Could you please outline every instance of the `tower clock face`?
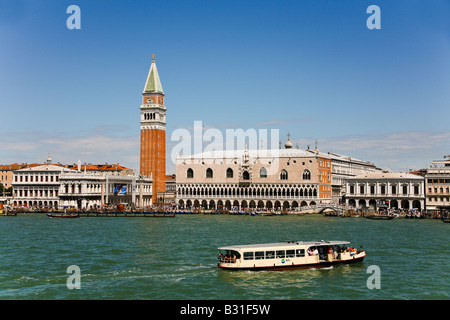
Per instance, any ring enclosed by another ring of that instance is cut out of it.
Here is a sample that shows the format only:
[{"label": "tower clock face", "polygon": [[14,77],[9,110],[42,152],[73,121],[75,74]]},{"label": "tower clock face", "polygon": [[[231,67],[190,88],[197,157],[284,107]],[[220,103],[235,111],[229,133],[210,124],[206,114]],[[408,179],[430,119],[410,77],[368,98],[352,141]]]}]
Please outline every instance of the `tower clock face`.
[{"label": "tower clock face", "polygon": [[152,98],[147,98],[146,102],[148,103],[152,103],[153,102]]}]

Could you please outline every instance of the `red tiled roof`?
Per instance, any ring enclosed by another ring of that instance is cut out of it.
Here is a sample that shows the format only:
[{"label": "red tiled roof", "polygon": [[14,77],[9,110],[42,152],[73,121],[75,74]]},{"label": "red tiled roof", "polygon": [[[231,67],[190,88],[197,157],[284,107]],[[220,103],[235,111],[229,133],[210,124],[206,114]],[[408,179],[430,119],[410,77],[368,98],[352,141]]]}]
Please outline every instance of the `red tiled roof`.
[{"label": "red tiled roof", "polygon": [[176,175],[174,174],[170,174],[172,175],[165,175],[166,182],[167,181],[175,181],[176,179]]}]

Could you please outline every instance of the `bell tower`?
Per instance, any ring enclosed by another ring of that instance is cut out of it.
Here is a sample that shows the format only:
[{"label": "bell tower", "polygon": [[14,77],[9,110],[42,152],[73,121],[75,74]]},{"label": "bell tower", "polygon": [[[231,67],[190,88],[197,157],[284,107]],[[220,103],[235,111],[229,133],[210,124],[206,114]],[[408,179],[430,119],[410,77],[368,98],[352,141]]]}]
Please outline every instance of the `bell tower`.
[{"label": "bell tower", "polygon": [[154,54],[152,57],[152,62],[143,93],[142,92],[143,100],[140,109],[141,142],[140,145],[140,175],[153,178],[152,191],[152,204],[156,203],[158,192],[165,192],[166,157],[165,142],[166,116],[166,108],[164,105],[164,94],[156,66]]}]

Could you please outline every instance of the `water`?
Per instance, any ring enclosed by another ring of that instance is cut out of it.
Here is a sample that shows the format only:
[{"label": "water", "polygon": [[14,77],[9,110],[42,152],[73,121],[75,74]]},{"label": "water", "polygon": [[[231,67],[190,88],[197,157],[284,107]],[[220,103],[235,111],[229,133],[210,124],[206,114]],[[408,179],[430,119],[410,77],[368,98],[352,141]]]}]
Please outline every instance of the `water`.
[{"label": "water", "polygon": [[[179,215],[174,218],[121,218],[87,217],[75,219],[51,219],[43,215],[19,215],[15,217],[0,217],[0,299],[141,299],[164,300],[256,300],[341,299],[448,299],[450,291],[449,276],[450,257],[449,234],[450,225],[436,220],[423,220],[401,219],[382,221],[357,218],[334,218],[317,215],[260,217],[220,215]],[[217,247],[225,245],[276,242],[294,240],[323,240],[349,240],[356,246],[362,245],[368,254],[364,262],[352,265],[335,266],[331,268],[285,271],[229,271],[216,268]],[[69,276],[66,272],[69,265],[77,265],[81,271],[81,290],[68,290],[66,283]],[[379,266],[381,274],[381,289],[367,289],[367,279],[372,275],[366,271],[370,265]]]}]

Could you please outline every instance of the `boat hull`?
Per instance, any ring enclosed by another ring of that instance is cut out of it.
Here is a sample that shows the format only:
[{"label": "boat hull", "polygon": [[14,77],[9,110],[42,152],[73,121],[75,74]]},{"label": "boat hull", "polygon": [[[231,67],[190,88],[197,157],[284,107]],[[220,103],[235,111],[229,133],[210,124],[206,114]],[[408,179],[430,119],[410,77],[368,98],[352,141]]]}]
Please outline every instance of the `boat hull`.
[{"label": "boat hull", "polygon": [[370,216],[366,216],[367,219],[378,220],[390,220],[394,219],[394,216],[384,216],[378,215],[380,216],[374,215]]},{"label": "boat hull", "polygon": [[47,214],[48,217],[53,218],[77,218],[80,216],[78,215],[59,215],[51,214]]},{"label": "boat hull", "polygon": [[343,264],[351,264],[355,263],[362,262],[366,255],[360,257],[356,257],[352,259],[343,260],[327,261],[322,261],[317,263],[305,264],[288,264],[269,266],[242,267],[237,267],[232,264],[220,263],[218,265],[219,268],[230,270],[250,270],[255,271],[266,270],[279,271],[300,269],[323,268],[331,267],[331,266]]}]

